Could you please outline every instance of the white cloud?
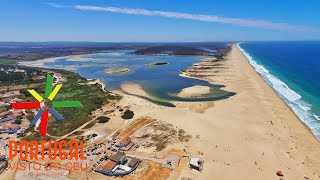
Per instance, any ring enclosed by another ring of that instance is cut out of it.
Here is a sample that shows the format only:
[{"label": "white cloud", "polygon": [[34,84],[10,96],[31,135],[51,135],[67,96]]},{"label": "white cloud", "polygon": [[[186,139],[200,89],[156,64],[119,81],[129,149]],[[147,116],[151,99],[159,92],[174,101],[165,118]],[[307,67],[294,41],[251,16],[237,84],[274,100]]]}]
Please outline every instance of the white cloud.
[{"label": "white cloud", "polygon": [[64,6],[59,4],[53,3],[48,3],[50,2],[46,3],[43,4],[46,4],[55,8],[62,8],[66,6]]},{"label": "white cloud", "polygon": [[[78,5],[70,7],[72,8],[85,11],[99,11],[104,12],[119,13],[133,15],[156,16],[164,17],[168,18],[183,19],[198,21],[210,22],[230,24],[242,26],[253,27],[267,29],[279,30],[298,31],[303,31],[310,30],[310,28],[302,26],[292,25],[285,23],[281,23],[271,22],[263,20],[257,20],[237,18],[231,18],[212,15],[193,14],[176,12],[162,11],[153,11],[145,9],[120,8],[116,7],[110,7],[89,6]],[[57,4],[47,3],[51,6],[56,8],[60,8],[65,7]]]}]

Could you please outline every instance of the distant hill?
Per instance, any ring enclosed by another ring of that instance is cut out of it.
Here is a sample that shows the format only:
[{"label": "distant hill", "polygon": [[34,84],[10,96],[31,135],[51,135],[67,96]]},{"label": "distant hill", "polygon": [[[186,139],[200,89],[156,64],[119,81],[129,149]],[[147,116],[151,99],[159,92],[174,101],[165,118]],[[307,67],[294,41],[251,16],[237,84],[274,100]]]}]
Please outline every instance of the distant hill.
[{"label": "distant hill", "polygon": [[169,44],[158,45],[150,47],[139,49],[135,51],[130,53],[130,54],[149,55],[191,55],[195,56],[202,55],[215,55],[215,54],[223,49],[227,49],[228,45],[225,43],[167,43]]},{"label": "distant hill", "polygon": [[210,53],[209,51],[204,50],[196,48],[180,46],[172,46],[162,45],[164,46],[148,47],[150,48],[141,49],[131,53],[131,54],[148,55],[206,55]]},{"label": "distant hill", "polygon": [[123,43],[101,42],[0,42],[0,59],[27,60],[35,60],[53,57],[58,57],[71,55],[88,54],[97,53],[110,50],[135,50],[130,54],[153,55],[214,55],[218,52],[224,49],[228,49],[227,43],[223,42],[208,42],[168,43]]}]

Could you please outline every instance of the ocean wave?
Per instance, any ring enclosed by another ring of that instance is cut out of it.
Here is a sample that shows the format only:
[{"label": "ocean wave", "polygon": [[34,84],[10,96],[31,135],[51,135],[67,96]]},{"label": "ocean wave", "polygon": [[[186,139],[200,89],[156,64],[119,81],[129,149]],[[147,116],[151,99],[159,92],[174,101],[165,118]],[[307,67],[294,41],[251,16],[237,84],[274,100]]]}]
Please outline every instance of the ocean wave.
[{"label": "ocean wave", "polygon": [[320,120],[320,116],[317,116],[311,112],[312,107],[310,104],[303,100],[302,96],[293,90],[286,84],[278,78],[270,73],[263,65],[257,63],[250,54],[240,47],[238,43],[238,47],[244,56],[255,69],[263,78],[288,105],[300,119],[302,122],[306,124],[318,140],[320,140],[320,125],[318,121]]}]

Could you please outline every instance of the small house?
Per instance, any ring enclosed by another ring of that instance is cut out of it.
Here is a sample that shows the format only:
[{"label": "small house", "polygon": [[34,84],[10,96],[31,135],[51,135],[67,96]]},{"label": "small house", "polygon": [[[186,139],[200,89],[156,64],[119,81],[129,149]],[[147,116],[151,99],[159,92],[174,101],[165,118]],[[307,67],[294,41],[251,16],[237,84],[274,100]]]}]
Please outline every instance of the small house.
[{"label": "small house", "polygon": [[117,138],[115,142],[115,146],[121,150],[126,151],[130,149],[135,143],[132,140],[131,142],[131,138],[127,136],[125,137],[121,137]]},{"label": "small house", "polygon": [[99,165],[95,170],[97,172],[107,175],[113,175],[112,173],[115,169],[117,165],[117,163],[113,161],[109,160],[106,161],[106,162]]}]

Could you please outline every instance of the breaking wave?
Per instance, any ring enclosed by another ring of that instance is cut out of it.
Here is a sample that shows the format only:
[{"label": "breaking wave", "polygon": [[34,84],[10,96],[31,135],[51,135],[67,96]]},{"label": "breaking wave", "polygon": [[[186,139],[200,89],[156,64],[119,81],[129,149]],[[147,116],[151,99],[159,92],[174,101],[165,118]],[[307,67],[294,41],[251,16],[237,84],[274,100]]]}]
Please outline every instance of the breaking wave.
[{"label": "breaking wave", "polygon": [[315,115],[311,112],[311,107],[312,107],[309,103],[302,99],[301,95],[296,92],[293,90],[286,84],[277,77],[270,73],[263,65],[259,64],[254,60],[252,56],[243,49],[241,47],[238,43],[238,47],[244,56],[255,69],[263,78],[275,91],[285,102],[294,112],[300,119],[300,120],[308,126],[311,131],[320,142],[320,126],[319,121],[318,123],[320,117]]}]

